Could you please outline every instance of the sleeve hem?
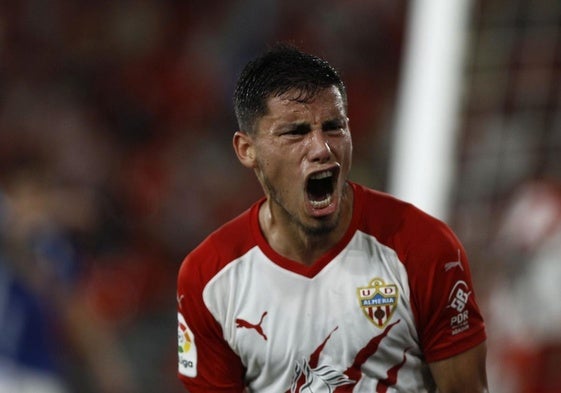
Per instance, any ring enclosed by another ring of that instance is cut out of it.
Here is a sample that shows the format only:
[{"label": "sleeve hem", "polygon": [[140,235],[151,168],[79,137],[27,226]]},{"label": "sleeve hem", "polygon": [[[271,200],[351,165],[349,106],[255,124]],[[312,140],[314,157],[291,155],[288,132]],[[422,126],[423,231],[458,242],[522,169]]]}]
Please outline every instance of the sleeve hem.
[{"label": "sleeve hem", "polygon": [[446,347],[426,353],[425,354],[426,361],[429,363],[446,359],[460,354],[480,344],[486,340],[486,336],[484,327],[483,326],[469,337],[462,339],[462,341],[448,344]]}]

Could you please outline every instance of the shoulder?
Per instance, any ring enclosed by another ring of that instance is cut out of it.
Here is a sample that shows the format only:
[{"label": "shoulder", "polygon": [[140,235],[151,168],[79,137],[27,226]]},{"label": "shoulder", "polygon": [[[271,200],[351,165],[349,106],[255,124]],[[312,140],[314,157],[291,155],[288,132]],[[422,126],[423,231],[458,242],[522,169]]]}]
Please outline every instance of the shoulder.
[{"label": "shoulder", "polygon": [[448,225],[442,221],[426,213],[412,204],[399,199],[389,194],[367,188],[363,186],[355,186],[360,200],[361,210],[360,214],[362,218],[358,228],[377,238],[381,242],[390,245],[409,247],[420,247],[442,242],[457,242],[456,237]]},{"label": "shoulder", "polygon": [[423,211],[412,204],[399,199],[391,195],[364,187],[355,185],[356,193],[358,197],[361,211],[360,230],[374,237],[383,244],[393,249],[398,255],[400,260],[406,264],[413,259],[424,259],[425,263],[449,258],[454,258],[461,247],[459,241],[456,236],[447,224]]},{"label": "shoulder", "polygon": [[257,244],[252,231],[253,225],[251,225],[252,220],[256,218],[256,210],[258,209],[259,201],[247,210],[235,218],[229,221],[216,230],[207,237],[194,249],[188,254],[182,262],[179,272],[178,279],[180,284],[188,282],[195,284],[203,285],[226,266],[244,254]]}]

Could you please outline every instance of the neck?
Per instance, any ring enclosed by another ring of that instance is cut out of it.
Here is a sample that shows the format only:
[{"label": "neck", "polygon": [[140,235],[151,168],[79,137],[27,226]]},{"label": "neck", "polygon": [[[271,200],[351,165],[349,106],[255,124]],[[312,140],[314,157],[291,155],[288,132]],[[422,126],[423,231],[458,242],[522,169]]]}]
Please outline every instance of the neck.
[{"label": "neck", "polygon": [[259,214],[260,227],[268,243],[276,252],[285,257],[308,266],[312,264],[337,244],[344,236],[350,224],[352,218],[353,204],[353,193],[351,188],[349,187],[342,201],[340,215],[333,229],[324,231],[312,231],[308,230],[285,214],[275,211],[279,209],[268,199],[261,207]]}]

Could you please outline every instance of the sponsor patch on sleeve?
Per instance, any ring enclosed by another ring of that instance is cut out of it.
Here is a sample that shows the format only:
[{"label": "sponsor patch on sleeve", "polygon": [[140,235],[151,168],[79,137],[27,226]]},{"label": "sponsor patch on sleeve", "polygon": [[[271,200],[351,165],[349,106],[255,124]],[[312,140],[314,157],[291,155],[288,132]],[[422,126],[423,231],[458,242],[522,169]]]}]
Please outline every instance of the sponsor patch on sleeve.
[{"label": "sponsor patch on sleeve", "polygon": [[178,369],[180,374],[192,378],[197,376],[197,352],[194,335],[188,326],[182,314],[178,312]]},{"label": "sponsor patch on sleeve", "polygon": [[450,325],[451,333],[453,336],[469,329],[469,311],[467,308],[468,300],[471,294],[471,291],[465,281],[459,280],[454,285],[449,295],[447,307],[453,309]]}]

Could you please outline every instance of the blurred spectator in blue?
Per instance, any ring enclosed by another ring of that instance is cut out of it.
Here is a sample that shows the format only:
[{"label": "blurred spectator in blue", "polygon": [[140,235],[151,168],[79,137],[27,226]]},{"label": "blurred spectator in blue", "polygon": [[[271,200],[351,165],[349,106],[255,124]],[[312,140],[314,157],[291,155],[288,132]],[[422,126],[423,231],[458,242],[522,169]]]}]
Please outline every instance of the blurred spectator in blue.
[{"label": "blurred spectator in blue", "polygon": [[[75,210],[78,204],[86,217],[89,208],[87,199],[74,194],[71,189],[63,191],[49,186],[39,166],[27,171],[16,171],[4,176],[0,185],[0,393],[61,393],[76,389],[82,392],[119,393],[137,391],[129,364],[120,350],[116,335],[96,312],[82,292],[80,284],[82,264],[67,230],[59,208],[66,205],[69,210]],[[71,384],[69,380],[70,368],[83,370],[82,379]],[[74,224],[79,216],[73,216]]]}]

